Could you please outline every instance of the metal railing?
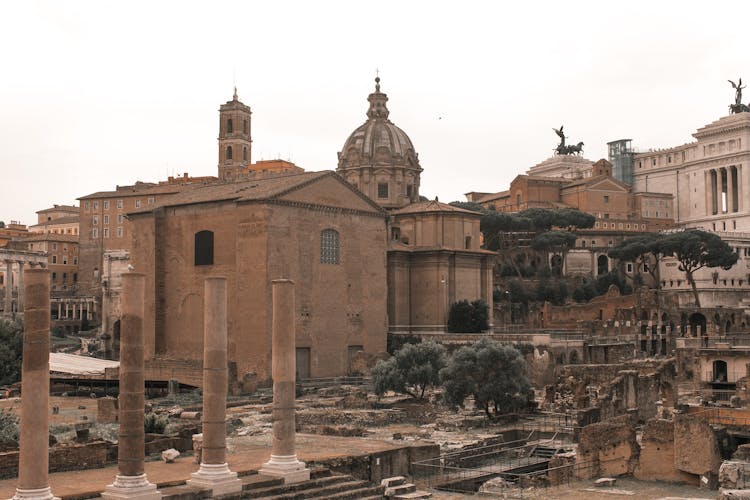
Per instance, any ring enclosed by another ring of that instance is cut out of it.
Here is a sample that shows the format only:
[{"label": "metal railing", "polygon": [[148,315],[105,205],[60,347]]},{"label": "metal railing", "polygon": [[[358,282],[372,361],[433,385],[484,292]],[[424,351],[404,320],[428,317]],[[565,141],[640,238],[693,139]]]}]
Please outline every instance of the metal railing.
[{"label": "metal railing", "polygon": [[726,408],[712,408],[704,408],[699,411],[689,413],[689,415],[703,419],[708,423],[728,426],[733,427],[743,427],[747,428],[750,424],[750,413],[745,416],[743,411],[741,410]]}]

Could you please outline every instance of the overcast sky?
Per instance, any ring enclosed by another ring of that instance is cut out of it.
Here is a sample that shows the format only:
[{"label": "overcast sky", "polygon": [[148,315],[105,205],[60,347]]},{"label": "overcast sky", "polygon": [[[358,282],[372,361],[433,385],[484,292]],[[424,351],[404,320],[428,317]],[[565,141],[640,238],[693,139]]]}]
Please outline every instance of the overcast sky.
[{"label": "overcast sky", "polygon": [[694,130],[725,115],[735,93],[726,79],[750,78],[750,46],[744,26],[750,19],[750,2],[477,2],[359,1],[153,2],[45,2],[0,0],[0,220],[34,224],[36,211],[56,204],[72,204],[77,197],[137,181],[162,181],[168,174],[217,175],[218,106],[231,98],[234,81],[241,100],[253,109],[253,159],[288,158],[307,170],[335,169],[339,150],[350,133],[364,121],[376,67],[380,70],[382,90],[389,95],[390,119],[412,138],[423,168],[421,194],[444,201],[460,200],[467,191],[503,191],[513,177],[551,156],[558,139],[551,128],[564,124],[569,143],[585,142],[584,156],[594,161],[606,156],[606,141],[630,137],[639,148],[670,147],[689,142]]}]

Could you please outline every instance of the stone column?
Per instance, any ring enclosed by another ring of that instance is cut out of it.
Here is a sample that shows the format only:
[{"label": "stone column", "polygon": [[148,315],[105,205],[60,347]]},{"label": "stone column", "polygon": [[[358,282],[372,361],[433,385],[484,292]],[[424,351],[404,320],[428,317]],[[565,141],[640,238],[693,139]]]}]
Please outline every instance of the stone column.
[{"label": "stone column", "polygon": [[730,166],[726,168],[727,176],[727,213],[733,213],[734,195],[733,190],[732,167]]},{"label": "stone column", "polygon": [[297,459],[295,448],[295,386],[296,378],[294,281],[286,279],[272,280],[272,302],[273,306],[272,329],[272,368],[273,390],[273,445],[270,460],[263,465],[258,473],[283,478],[285,483],[292,483],[309,480],[310,474],[304,463]]},{"label": "stone column", "polygon": [[113,484],[108,485],[101,496],[105,499],[161,499],[162,495],[147,479],[144,468],[145,433],[144,428],[144,381],[143,330],[142,326],[144,313],[145,275],[136,273],[124,273],[122,277],[122,285],[121,308],[122,312],[121,327],[119,383],[119,394],[118,473]]},{"label": "stone column", "polygon": [[18,261],[18,289],[17,308],[17,312],[22,313],[24,310],[24,298],[25,294],[24,287],[24,261]]},{"label": "stone column", "polygon": [[5,286],[4,309],[4,314],[9,317],[12,313],[12,293],[13,289],[12,282],[12,261],[6,259],[5,263],[6,265],[5,278],[4,282]]},{"label": "stone column", "polygon": [[716,176],[717,180],[716,185],[716,194],[715,194],[717,202],[717,214],[721,214],[723,212],[722,195],[723,184],[722,181],[722,172],[721,174],[722,169],[716,169]]},{"label": "stone column", "polygon": [[227,355],[227,289],[226,278],[218,277],[208,277],[204,284],[204,345],[203,368],[203,406],[202,429],[203,437],[200,468],[187,483],[192,486],[212,489],[212,497],[223,495],[241,493],[242,485],[235,472],[230,471],[226,462],[226,402],[228,382]]},{"label": "stone column", "polygon": [[49,453],[48,449],[49,429],[49,401],[50,303],[50,279],[48,270],[30,270],[26,289],[29,305],[24,320],[23,351],[22,356],[22,386],[18,485],[13,499],[25,499],[44,500],[55,499],[49,486],[48,477]]},{"label": "stone column", "polygon": [[57,304],[57,309],[58,311],[57,318],[60,319],[62,318],[62,302],[58,301]]}]

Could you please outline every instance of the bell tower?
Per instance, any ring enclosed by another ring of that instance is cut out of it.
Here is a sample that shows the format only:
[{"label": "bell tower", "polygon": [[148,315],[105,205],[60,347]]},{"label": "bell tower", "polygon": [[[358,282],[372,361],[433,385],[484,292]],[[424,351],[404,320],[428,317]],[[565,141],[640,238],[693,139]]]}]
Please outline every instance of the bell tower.
[{"label": "bell tower", "polygon": [[243,168],[251,163],[251,108],[238,100],[237,91],[235,86],[233,99],[220,106],[220,124],[218,142],[218,157],[218,177],[222,180],[233,180],[237,178]]}]

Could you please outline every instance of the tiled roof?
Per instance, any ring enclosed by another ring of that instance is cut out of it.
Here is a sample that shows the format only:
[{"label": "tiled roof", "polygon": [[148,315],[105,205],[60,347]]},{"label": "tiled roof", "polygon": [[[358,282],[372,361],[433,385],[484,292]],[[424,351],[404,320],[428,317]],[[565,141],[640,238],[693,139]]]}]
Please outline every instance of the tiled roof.
[{"label": "tiled roof", "polygon": [[148,195],[153,194],[163,194],[176,193],[194,186],[189,184],[173,185],[160,185],[146,184],[123,187],[113,191],[103,191],[97,192],[77,198],[81,200],[100,198],[108,198],[120,196],[122,197]]},{"label": "tiled roof", "polygon": [[[150,212],[156,208],[222,201],[253,201],[271,199],[312,181],[328,176],[338,176],[332,171],[321,171],[317,172],[290,172],[290,175],[241,181],[216,183],[197,186],[157,202],[158,203],[130,212],[134,214]],[[346,182],[342,180],[343,185],[350,186]]]},{"label": "tiled roof", "polygon": [[70,216],[60,217],[52,220],[46,221],[29,227],[41,227],[60,224],[65,224],[76,223],[80,221],[80,215],[72,215]]},{"label": "tiled roof", "polygon": [[79,236],[70,234],[42,233],[30,233],[30,235],[18,239],[24,242],[47,241],[55,241],[70,242],[77,243],[79,240]]},{"label": "tiled roof", "polygon": [[39,214],[51,212],[63,212],[61,211],[70,212],[78,212],[80,208],[76,206],[62,205],[55,205],[53,207],[37,211],[36,213]]},{"label": "tiled roof", "polygon": [[448,204],[440,202],[436,200],[430,200],[432,201],[420,202],[415,203],[391,212],[394,215],[399,215],[417,213],[423,213],[446,212],[472,214],[470,215],[481,216],[479,212],[468,210]]}]

